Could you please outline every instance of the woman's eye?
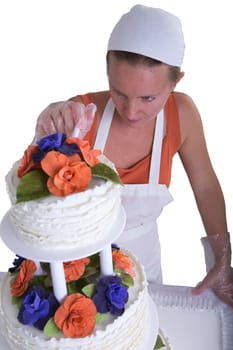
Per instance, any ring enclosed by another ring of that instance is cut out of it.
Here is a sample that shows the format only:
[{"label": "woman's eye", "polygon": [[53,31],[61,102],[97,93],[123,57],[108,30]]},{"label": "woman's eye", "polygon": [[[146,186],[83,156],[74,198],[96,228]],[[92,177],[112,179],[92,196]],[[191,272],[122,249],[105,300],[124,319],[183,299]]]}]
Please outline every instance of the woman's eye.
[{"label": "woman's eye", "polygon": [[117,91],[113,91],[114,94],[118,97],[124,98],[125,96],[121,93]]},{"label": "woman's eye", "polygon": [[156,97],[152,96],[144,96],[142,97],[143,101],[147,102],[151,102],[155,100]]}]

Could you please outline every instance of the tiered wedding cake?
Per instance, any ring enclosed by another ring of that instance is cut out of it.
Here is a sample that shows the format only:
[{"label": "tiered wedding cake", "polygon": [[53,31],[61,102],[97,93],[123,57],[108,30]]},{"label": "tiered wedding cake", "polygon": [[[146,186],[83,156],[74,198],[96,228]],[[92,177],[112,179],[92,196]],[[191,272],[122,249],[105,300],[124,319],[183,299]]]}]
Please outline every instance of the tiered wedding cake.
[{"label": "tiered wedding cake", "polygon": [[158,332],[158,324],[156,308],[149,298],[144,270],[136,258],[129,253],[112,244],[124,228],[125,216],[120,199],[121,182],[112,164],[103,157],[99,151],[90,149],[88,142],[72,137],[68,138],[63,134],[54,134],[40,140],[37,146],[29,146],[19,164],[15,164],[6,178],[8,191],[12,202],[12,207],[3,219],[1,226],[1,235],[3,240],[18,256],[14,263],[14,267],[5,277],[1,288],[0,311],[1,330],[11,349],[17,350],[46,349],[75,349],[86,350],[101,349],[148,350],[153,348]]}]

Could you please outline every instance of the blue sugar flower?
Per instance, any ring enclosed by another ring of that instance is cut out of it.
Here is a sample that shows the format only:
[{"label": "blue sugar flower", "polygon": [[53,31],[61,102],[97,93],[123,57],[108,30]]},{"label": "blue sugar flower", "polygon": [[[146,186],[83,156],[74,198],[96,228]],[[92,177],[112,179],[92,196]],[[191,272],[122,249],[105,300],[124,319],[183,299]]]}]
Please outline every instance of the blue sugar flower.
[{"label": "blue sugar flower", "polygon": [[57,149],[59,151],[64,154],[69,155],[71,155],[77,153],[81,153],[81,152],[77,145],[73,143],[67,144],[69,143],[65,143]]},{"label": "blue sugar flower", "polygon": [[119,246],[115,243],[112,243],[111,246],[112,249],[120,250]]},{"label": "blue sugar flower", "polygon": [[39,151],[38,151],[32,155],[32,160],[33,158],[34,163],[39,163],[45,156],[49,151],[53,150],[57,150],[62,146],[66,139],[66,135],[63,133],[55,133],[50,135],[49,135],[42,138],[37,142],[38,148],[39,146]]},{"label": "blue sugar flower", "polygon": [[55,297],[52,293],[48,292],[41,286],[33,286],[29,291],[24,298],[23,303],[19,312],[18,319],[22,324],[27,325],[33,325],[42,331],[44,327],[48,320],[52,317],[59,306],[59,303]]},{"label": "blue sugar flower", "polygon": [[32,158],[35,163],[39,163],[45,156],[48,152],[52,151],[52,150],[61,152],[62,153],[67,155],[71,155],[76,153],[80,153],[80,151],[78,147],[75,143],[73,144],[67,144],[65,143],[66,139],[66,135],[63,133],[55,133],[44,137],[37,142],[38,148],[39,146],[39,150],[32,155]]},{"label": "blue sugar flower", "polygon": [[98,282],[96,287],[97,291],[93,298],[95,304],[98,312],[103,313],[109,312],[116,316],[122,315],[125,309],[125,305],[128,300],[128,292],[126,287],[121,284],[121,278],[118,276],[106,276],[101,278]]},{"label": "blue sugar flower", "polygon": [[52,150],[57,149],[62,146],[66,139],[66,135],[63,133],[55,133],[44,137],[37,142],[38,146],[41,151],[47,152]]},{"label": "blue sugar flower", "polygon": [[25,258],[18,255],[16,255],[16,257],[13,262],[13,267],[12,267],[7,270],[11,273],[12,273],[18,270],[20,267],[22,263],[25,259]]}]

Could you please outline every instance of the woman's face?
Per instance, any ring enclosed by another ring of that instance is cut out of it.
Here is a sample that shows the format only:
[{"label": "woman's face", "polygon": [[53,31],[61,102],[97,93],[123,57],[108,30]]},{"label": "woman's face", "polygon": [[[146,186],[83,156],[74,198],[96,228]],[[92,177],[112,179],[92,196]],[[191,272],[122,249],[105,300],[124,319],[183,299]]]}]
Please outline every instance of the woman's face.
[{"label": "woman's face", "polygon": [[118,60],[113,56],[109,57],[108,74],[110,93],[116,108],[123,121],[130,127],[139,128],[144,126],[149,121],[155,118],[160,110],[163,108],[172,90],[174,89],[175,85],[169,78],[169,66],[165,64],[156,65],[152,67],[149,67],[142,64],[133,65],[124,60]]}]

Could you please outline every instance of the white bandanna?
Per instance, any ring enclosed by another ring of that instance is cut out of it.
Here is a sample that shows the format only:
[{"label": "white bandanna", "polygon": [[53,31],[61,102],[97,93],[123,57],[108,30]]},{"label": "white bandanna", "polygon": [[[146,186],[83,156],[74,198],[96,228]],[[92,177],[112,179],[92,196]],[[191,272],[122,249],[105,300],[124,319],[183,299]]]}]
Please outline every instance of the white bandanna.
[{"label": "white bandanna", "polygon": [[181,22],[177,16],[158,8],[149,7],[141,5],[135,5],[130,11],[122,16],[114,28],[110,36],[108,44],[108,51],[112,50],[127,51],[143,55],[155,59],[173,66],[181,67],[184,55],[185,45]]}]

